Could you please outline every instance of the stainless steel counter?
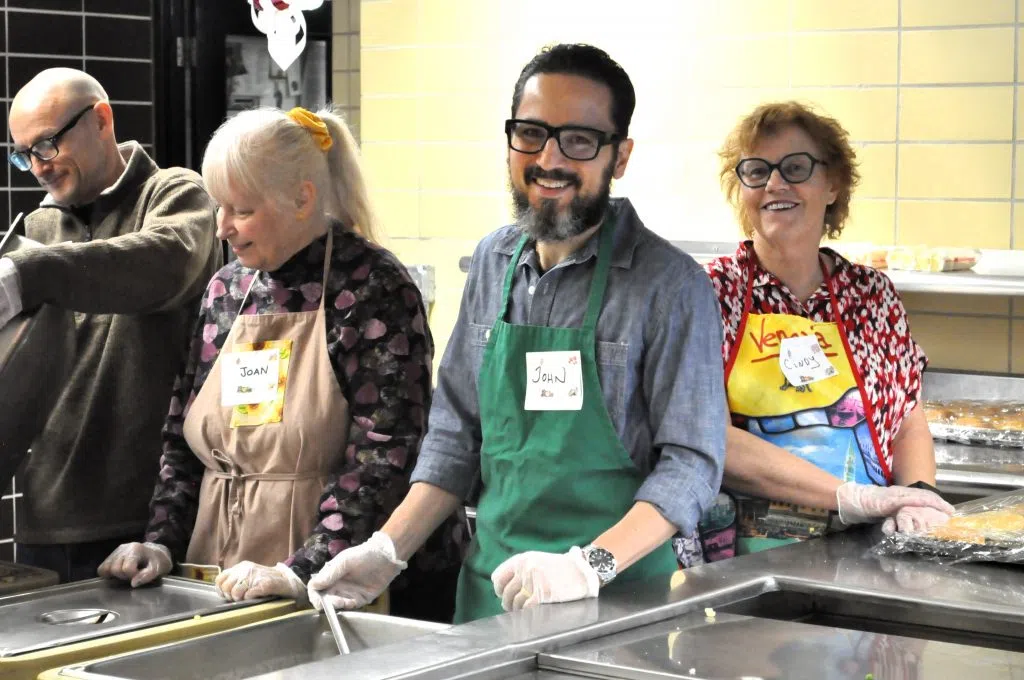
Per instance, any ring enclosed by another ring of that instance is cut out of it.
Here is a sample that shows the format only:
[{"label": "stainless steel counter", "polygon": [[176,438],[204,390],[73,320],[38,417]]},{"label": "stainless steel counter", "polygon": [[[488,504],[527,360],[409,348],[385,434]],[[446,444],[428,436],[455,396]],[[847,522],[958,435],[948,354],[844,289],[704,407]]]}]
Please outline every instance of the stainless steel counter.
[{"label": "stainless steel counter", "polygon": [[195,581],[168,577],[151,586],[132,589],[128,584],[108,579],[94,579],[0,598],[0,660],[90,640],[138,630],[142,628],[255,605],[261,601],[237,603],[224,601],[212,586]]},{"label": "stainless steel counter", "polygon": [[[972,679],[1024,678],[1024,656],[1012,652],[1024,648],[1024,569],[1002,565],[965,565],[949,567],[911,557],[875,559],[867,551],[881,535],[874,531],[858,531],[688,570],[685,581],[672,589],[668,578],[618,586],[595,600],[548,606],[498,616],[377,648],[255,676],[233,676],[312,680],[335,678],[434,680],[458,676],[467,680],[558,680],[564,674],[610,677],[738,677],[738,670],[719,667],[724,674],[709,675],[714,669],[702,649],[713,643],[719,654],[768,662],[773,653],[782,653],[797,666],[766,666],[759,677],[853,677],[850,669],[876,668],[880,658],[898,660],[902,667],[884,678],[953,677],[930,672],[942,659],[969,658],[977,660]],[[119,659],[73,669],[72,678],[136,677],[115,672]],[[589,664],[601,650],[614,650],[615,663],[599,668]],[[704,608],[715,608],[714,620],[705,622]],[[820,670],[836,661],[831,675]],[[163,664],[173,664],[173,657],[162,655]]]}]

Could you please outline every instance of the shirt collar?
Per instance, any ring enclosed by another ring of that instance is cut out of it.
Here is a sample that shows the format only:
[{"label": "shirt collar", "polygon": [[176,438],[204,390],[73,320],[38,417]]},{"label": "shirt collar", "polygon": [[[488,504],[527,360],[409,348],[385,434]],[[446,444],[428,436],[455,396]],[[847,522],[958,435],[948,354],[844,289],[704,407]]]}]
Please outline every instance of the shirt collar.
[{"label": "shirt collar", "polygon": [[[775,287],[789,292],[785,285],[774,275],[762,267],[755,253],[752,240],[747,240],[740,243],[737,249],[735,258],[743,271],[750,271],[749,267],[753,267],[753,277],[752,286],[757,287]],[[831,275],[834,283],[841,277],[846,278],[846,274],[852,265],[847,259],[831,248],[827,247],[820,247],[819,253],[824,254],[835,262],[835,267]],[[812,299],[820,295],[828,298],[828,287],[823,283],[812,295]]]},{"label": "shirt collar", "polygon": [[[611,266],[623,269],[631,269],[642,223],[628,198],[612,198],[610,202],[608,216],[601,228],[607,228],[610,224],[614,230]],[[597,257],[600,240],[598,231],[565,262],[569,264],[578,264]],[[497,240],[493,248],[493,252],[511,257],[514,253],[522,232],[518,229],[510,229]],[[536,266],[536,252],[531,240],[524,249],[517,266],[528,264]]]}]

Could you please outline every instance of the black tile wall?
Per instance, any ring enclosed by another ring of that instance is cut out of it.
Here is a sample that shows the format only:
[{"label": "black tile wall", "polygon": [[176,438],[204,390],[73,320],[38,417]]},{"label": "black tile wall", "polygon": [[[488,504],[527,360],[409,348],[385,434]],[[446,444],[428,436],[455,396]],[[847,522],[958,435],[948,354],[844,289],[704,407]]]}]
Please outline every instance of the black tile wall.
[{"label": "black tile wall", "polygon": [[115,126],[115,134],[120,141],[135,140],[145,144],[151,144],[153,137],[153,107],[149,105],[119,104],[114,106]]},{"label": "black tile wall", "polygon": [[79,14],[39,14],[31,12],[20,12],[10,11],[7,18],[8,51],[14,53],[23,53],[65,55],[83,55],[82,45],[83,17]]},{"label": "black tile wall", "polygon": [[38,207],[43,198],[45,197],[45,193],[41,189],[34,191],[14,191],[9,193],[11,219],[20,212],[22,212],[27,215]]},{"label": "black tile wall", "polygon": [[14,524],[13,499],[6,499],[0,502],[0,536],[9,537],[13,536],[14,530]]},{"label": "black tile wall", "polygon": [[87,58],[84,70],[101,82],[112,100],[124,100],[152,102],[152,64],[145,62],[128,62],[113,60],[95,60]]},{"label": "black tile wall", "polygon": [[[0,100],[9,101],[23,85],[43,69],[60,66],[83,69],[97,78],[110,95],[115,118],[115,130],[119,141],[134,139],[145,145],[151,154],[154,135],[152,40],[152,0],[0,0],[0,76]],[[15,171],[5,162],[0,178],[4,185],[0,190],[0,231],[18,212],[31,213],[45,196],[32,174]],[[16,505],[23,502],[8,479],[0,481],[0,555],[0,560],[11,561],[15,556],[13,538],[17,516]],[[7,122],[8,102],[0,106],[0,123],[4,131],[0,144],[4,157],[11,151]]]},{"label": "black tile wall", "polygon": [[7,0],[7,6],[13,8],[28,8],[44,10],[61,11],[80,11],[84,8],[82,0]]},{"label": "black tile wall", "polygon": [[123,14],[141,16],[151,16],[151,0],[85,0],[85,11],[89,12]]},{"label": "black tile wall", "polygon": [[8,58],[8,71],[11,97],[16,93],[19,89],[41,71],[48,68],[59,67],[82,68],[83,58],[30,57],[26,56],[13,56]]},{"label": "black tile wall", "polygon": [[135,58],[143,58],[147,59],[151,57],[151,32],[149,23],[138,19],[126,19],[106,17],[87,16],[85,20],[85,52],[91,56],[101,56]]}]

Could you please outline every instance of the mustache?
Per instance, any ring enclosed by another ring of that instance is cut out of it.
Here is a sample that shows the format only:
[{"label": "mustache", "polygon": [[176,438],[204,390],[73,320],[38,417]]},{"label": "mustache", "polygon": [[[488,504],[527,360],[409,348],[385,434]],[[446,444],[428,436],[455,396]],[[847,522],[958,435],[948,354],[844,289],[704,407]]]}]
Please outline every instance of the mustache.
[{"label": "mustache", "polygon": [[525,182],[529,183],[537,179],[544,179],[556,181],[567,181],[577,188],[581,187],[581,180],[577,174],[558,169],[549,170],[545,170],[536,165],[525,168],[524,175]]}]

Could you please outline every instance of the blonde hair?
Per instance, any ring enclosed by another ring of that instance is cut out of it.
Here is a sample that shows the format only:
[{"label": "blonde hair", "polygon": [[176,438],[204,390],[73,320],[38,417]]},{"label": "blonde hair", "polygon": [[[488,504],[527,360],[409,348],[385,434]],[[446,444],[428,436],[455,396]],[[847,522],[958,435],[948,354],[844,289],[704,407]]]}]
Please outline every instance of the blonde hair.
[{"label": "blonde hair", "polygon": [[837,188],[836,200],[825,209],[824,233],[833,239],[839,236],[848,217],[852,192],[860,180],[855,153],[850,143],[848,133],[836,119],[818,113],[808,106],[795,101],[764,103],[741,119],[726,139],[720,152],[720,181],[727,198],[736,211],[745,234],[749,237],[753,234],[753,225],[749,216],[745,214],[740,199],[741,186],[735,170],[740,160],[754,148],[761,139],[772,136],[791,126],[801,128],[819,148],[828,176]]},{"label": "blonde hair", "polygon": [[241,112],[223,123],[215,132],[207,146],[202,163],[202,176],[210,193],[215,197],[227,195],[230,187],[251,197],[266,197],[282,208],[295,199],[299,185],[304,181],[311,181],[316,188],[317,208],[325,214],[335,217],[347,228],[375,243],[379,243],[379,227],[370,203],[356,143],[343,118],[330,108],[316,112],[330,130],[333,143],[328,151],[322,151],[311,133],[281,110],[274,108],[260,108]]}]

